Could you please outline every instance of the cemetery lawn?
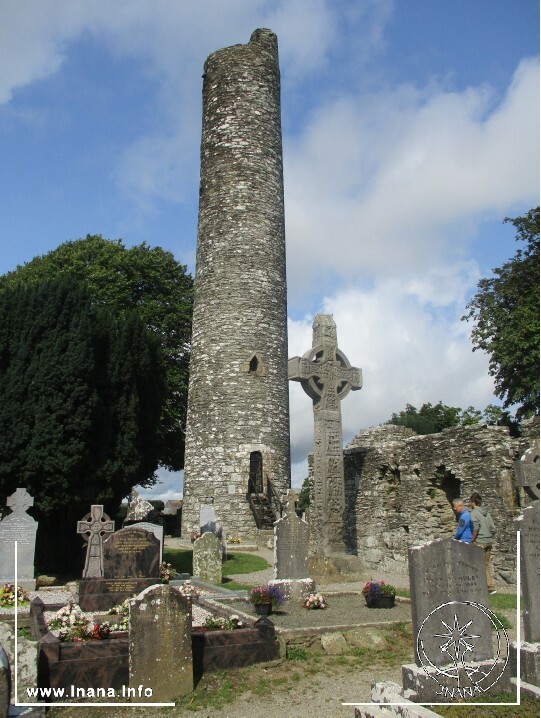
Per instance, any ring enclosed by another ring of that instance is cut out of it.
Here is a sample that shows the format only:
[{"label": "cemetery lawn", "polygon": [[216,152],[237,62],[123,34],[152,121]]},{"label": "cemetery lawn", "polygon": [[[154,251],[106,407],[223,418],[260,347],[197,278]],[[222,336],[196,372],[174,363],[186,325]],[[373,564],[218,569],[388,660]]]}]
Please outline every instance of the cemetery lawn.
[{"label": "cemetery lawn", "polygon": [[469,700],[468,705],[444,706],[434,706],[434,708],[439,714],[445,718],[513,718],[517,717],[524,718],[537,718],[539,714],[540,703],[532,698],[526,697],[521,698],[520,706],[483,706],[475,707],[475,702],[500,703],[516,703],[516,693],[505,693],[497,696],[483,696],[482,698]]},{"label": "cemetery lawn", "polygon": [[[247,574],[263,570],[269,568],[270,564],[264,559],[259,556],[248,553],[239,552],[237,553],[229,553],[227,560],[222,563],[222,574],[224,578],[222,582],[225,588],[233,590],[249,589],[251,586],[233,581],[227,577],[231,575],[243,574]],[[163,552],[163,560],[173,566],[177,572],[193,574],[193,549],[181,549],[165,548]]]}]

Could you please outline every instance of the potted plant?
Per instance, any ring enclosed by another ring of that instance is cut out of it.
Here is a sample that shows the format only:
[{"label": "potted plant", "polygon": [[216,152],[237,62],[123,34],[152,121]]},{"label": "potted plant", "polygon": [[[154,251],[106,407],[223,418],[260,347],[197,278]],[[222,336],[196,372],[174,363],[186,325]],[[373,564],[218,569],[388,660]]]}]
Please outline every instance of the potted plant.
[{"label": "potted plant", "polygon": [[367,607],[372,608],[392,608],[395,604],[396,588],[393,586],[382,581],[368,581],[365,585],[361,593],[364,595]]},{"label": "potted plant", "polygon": [[275,609],[283,605],[285,601],[285,596],[280,586],[264,584],[251,589],[249,599],[254,606],[255,610],[258,615],[268,615]]}]

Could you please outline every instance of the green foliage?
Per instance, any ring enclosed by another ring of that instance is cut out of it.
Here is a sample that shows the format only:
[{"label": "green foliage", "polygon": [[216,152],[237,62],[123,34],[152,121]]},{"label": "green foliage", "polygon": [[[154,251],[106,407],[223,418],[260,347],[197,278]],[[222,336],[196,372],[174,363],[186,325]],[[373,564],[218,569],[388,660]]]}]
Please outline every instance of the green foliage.
[{"label": "green foliage", "polygon": [[440,432],[445,428],[459,426],[461,410],[460,408],[444,406],[441,401],[434,406],[430,403],[426,403],[419,409],[407,403],[406,409],[397,414],[393,413],[391,419],[385,423],[392,424],[408,427],[422,435]]},{"label": "green foliage", "polygon": [[516,414],[517,420],[539,413],[539,292],[540,288],[539,271],[539,206],[520,218],[506,218],[504,222],[513,224],[517,231],[515,240],[526,243],[524,247],[518,250],[512,259],[499,268],[492,269],[495,276],[479,280],[477,293],[466,307],[468,311],[462,319],[476,322],[471,335],[474,351],[481,349],[490,356],[489,371],[495,379],[496,394],[502,399],[504,408],[519,404]]},{"label": "green foliage", "polygon": [[160,463],[171,470],[180,470],[183,465],[184,443],[183,427],[185,427],[193,282],[185,267],[177,262],[171,253],[159,247],[149,247],[145,243],[127,249],[120,240],[111,241],[98,236],[87,235],[85,239],[66,242],[47,254],[36,258],[0,278],[0,291],[22,285],[31,285],[59,277],[70,277],[86,288],[95,305],[106,306],[110,314],[120,320],[134,314],[158,337],[161,347],[160,363],[167,377],[167,399],[163,404],[159,425],[162,436]]},{"label": "green foliage", "polygon": [[435,405],[428,403],[423,404],[420,409],[410,404],[406,404],[406,409],[397,414],[393,413],[391,419],[384,423],[409,427],[421,435],[441,432],[444,428],[472,425],[482,423],[493,425],[507,426],[514,431],[518,425],[511,418],[510,414],[499,406],[489,405],[483,411],[477,410],[473,406],[469,406],[465,409],[443,405],[441,401]]},{"label": "green foliage", "polygon": [[114,319],[102,308],[94,305],[85,289],[68,278],[29,285],[23,284],[0,290],[0,493],[4,498],[22,484],[35,499],[34,513],[40,521],[40,546],[45,551],[49,539],[57,548],[49,556],[61,559],[57,547],[74,542],[76,521],[89,511],[91,504],[101,503],[114,515],[122,499],[135,484],[152,484],[161,451],[161,436],[157,429],[165,397],[165,385],[158,342],[137,317],[129,314],[121,321]]},{"label": "green foliage", "polygon": [[307,476],[302,485],[301,490],[299,494],[298,505],[298,509],[305,511],[309,508],[310,502],[310,491],[309,480]]},{"label": "green foliage", "polygon": [[308,654],[306,650],[297,645],[287,646],[287,652],[286,656],[287,660],[306,661],[308,657]]}]

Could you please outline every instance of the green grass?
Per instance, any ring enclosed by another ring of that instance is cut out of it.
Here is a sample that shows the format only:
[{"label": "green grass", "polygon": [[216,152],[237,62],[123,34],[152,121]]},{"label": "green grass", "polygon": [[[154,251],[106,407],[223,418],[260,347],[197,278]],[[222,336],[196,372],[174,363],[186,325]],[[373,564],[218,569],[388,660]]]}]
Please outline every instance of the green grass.
[{"label": "green grass", "polygon": [[517,605],[516,593],[514,594],[502,594],[494,594],[489,596],[489,605],[488,607],[492,610],[499,609],[501,610],[516,609]]},{"label": "green grass", "polygon": [[163,555],[163,561],[171,564],[178,573],[189,573],[191,576],[193,572],[193,560],[192,562],[193,553],[193,549],[180,549],[164,548]]},{"label": "green grass", "polygon": [[521,698],[520,706],[483,706],[475,707],[475,702],[494,703],[516,703],[516,693],[505,693],[496,696],[484,695],[477,699],[469,699],[467,705],[445,706],[434,706],[434,708],[439,714],[445,718],[537,718],[539,715],[539,702],[531,698]]},{"label": "green grass", "polygon": [[292,645],[287,648],[287,659],[289,660],[302,661],[306,661],[308,657],[307,651],[299,646]]},{"label": "green grass", "polygon": [[[496,618],[504,629],[509,629],[513,627],[509,620],[508,620],[506,616],[494,610],[494,614]],[[492,630],[496,630],[497,626],[496,628],[493,624],[492,629]]]},{"label": "green grass", "polygon": [[246,574],[262,570],[267,568],[271,565],[267,561],[260,557],[249,553],[229,553],[227,560],[223,562],[222,569],[223,576],[228,576],[234,574]]}]

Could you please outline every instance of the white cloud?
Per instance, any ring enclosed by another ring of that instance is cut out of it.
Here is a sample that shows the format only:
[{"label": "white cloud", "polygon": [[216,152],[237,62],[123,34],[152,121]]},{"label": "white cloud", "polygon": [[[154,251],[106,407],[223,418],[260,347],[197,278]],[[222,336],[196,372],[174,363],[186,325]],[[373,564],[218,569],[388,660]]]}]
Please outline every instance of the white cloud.
[{"label": "white cloud", "polygon": [[422,92],[411,87],[402,87],[370,97],[343,97],[322,107],[310,118],[301,137],[285,140],[286,218],[289,282],[293,299],[325,271],[346,280],[358,275],[396,275],[429,268],[450,250],[459,259],[472,222],[479,221],[489,213],[500,219],[513,204],[537,202],[539,183],[539,69],[536,60],[522,61],[502,102],[497,105],[489,87],[472,88],[460,93],[449,93],[432,87]]},{"label": "white cloud", "polygon": [[[368,290],[354,288],[342,291],[324,300],[320,312],[333,315],[337,328],[339,346],[352,364],[363,369],[363,388],[359,391],[351,392],[342,402],[344,442],[348,441],[362,428],[380,424],[410,404],[419,407],[426,402],[436,403],[441,400],[445,404],[465,408],[471,404],[481,409],[494,401],[492,381],[488,374],[488,358],[480,352],[473,353],[469,337],[470,327],[459,319],[463,311],[462,295],[465,287],[476,275],[475,268],[470,264],[433,270],[433,277],[440,276],[457,290],[445,310],[436,310],[432,300],[436,284],[427,292],[422,279],[412,278],[408,286],[395,279],[383,280]],[[305,455],[313,448],[313,423],[312,402],[296,381],[290,387],[291,434],[293,474],[296,483],[306,475]],[[289,322],[289,355],[302,354],[312,346],[311,317],[305,320]],[[412,287],[419,287],[420,291],[412,292]],[[436,296],[436,305],[442,299]]]}]

